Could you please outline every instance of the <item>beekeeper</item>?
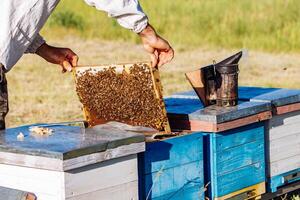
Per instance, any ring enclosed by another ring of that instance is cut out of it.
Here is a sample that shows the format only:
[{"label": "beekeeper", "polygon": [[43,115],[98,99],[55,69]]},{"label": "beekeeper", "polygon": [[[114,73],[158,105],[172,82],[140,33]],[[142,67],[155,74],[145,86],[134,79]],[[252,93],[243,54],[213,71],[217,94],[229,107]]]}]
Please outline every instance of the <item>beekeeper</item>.
[{"label": "beekeeper", "polygon": [[[39,33],[50,15],[60,1],[56,0],[1,0],[0,3],[0,88],[0,129],[5,129],[5,117],[8,111],[8,105],[7,82],[4,74],[9,71],[18,61],[24,53],[31,53],[36,54],[43,58],[47,61],[61,66],[64,72],[71,71],[73,67],[77,65],[78,57],[73,51],[68,48],[60,48],[48,45]],[[107,12],[109,16],[115,18],[122,27],[126,28],[139,35],[145,49],[150,55],[153,66],[161,66],[170,61],[174,57],[174,52],[169,43],[158,35],[153,27],[149,23],[146,15],[139,4],[138,0],[84,0],[87,4],[99,10]]]}]

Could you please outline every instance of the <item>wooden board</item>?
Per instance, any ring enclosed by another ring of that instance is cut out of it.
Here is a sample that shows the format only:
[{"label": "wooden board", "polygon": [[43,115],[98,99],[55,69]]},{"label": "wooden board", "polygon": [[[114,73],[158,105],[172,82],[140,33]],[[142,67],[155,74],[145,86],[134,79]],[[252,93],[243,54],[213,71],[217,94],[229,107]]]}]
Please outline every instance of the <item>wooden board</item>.
[{"label": "wooden board", "polygon": [[241,100],[260,101],[268,102],[272,103],[272,104],[274,108],[273,113],[278,115],[295,111],[300,110],[300,90],[291,89],[269,88],[247,87],[240,87],[239,90],[239,95]]},{"label": "wooden board", "polygon": [[203,156],[203,137],[202,133],[191,133],[191,134],[165,139],[161,141],[146,143],[146,151],[139,154],[139,179],[140,183],[139,190],[139,199],[146,199],[147,195],[151,199],[162,199],[171,197],[175,199],[185,198],[186,199],[193,199],[193,197],[202,197],[198,199],[204,199]]},{"label": "wooden board", "polygon": [[264,125],[264,123],[256,123],[254,124],[222,132],[212,134],[210,133],[205,136],[204,141],[204,147],[207,151],[205,154],[206,159],[204,163],[205,173],[206,175],[205,182],[210,184],[208,192],[210,200],[211,199],[222,197],[243,189],[266,181],[265,172]]},{"label": "wooden board", "polygon": [[[30,126],[26,126],[8,129],[5,130],[0,133],[0,163],[14,165],[61,171],[77,168],[96,163],[111,159],[139,153],[144,151],[145,147],[144,138],[143,134],[118,129],[108,126],[96,126],[92,128],[84,129],[80,127],[75,127],[60,125],[50,125],[46,127],[54,129],[54,135],[43,137],[33,137],[29,131]],[[24,141],[18,141],[17,136],[21,131],[25,136]]]},{"label": "wooden board", "polygon": [[87,200],[91,199],[95,200],[99,200],[99,197],[101,197],[101,200],[121,200],[119,199],[137,200],[138,198],[138,191],[134,188],[138,188],[138,182],[136,181],[132,181],[134,182],[127,183],[120,185],[114,186],[112,187],[99,190],[88,193],[83,194],[73,197],[69,197],[65,200]]},{"label": "wooden board", "polygon": [[230,121],[218,124],[213,123],[204,121],[196,120],[179,119],[181,118],[179,117],[177,118],[169,117],[170,124],[173,130],[189,130],[193,131],[214,132],[220,132],[229,130],[234,129],[240,127],[258,122],[263,121],[270,119],[272,115],[271,111],[267,111],[265,112],[259,113],[254,115],[235,120]]},{"label": "wooden board", "polygon": [[194,92],[186,92],[182,93],[176,94],[165,99],[168,116],[172,130],[190,130],[194,131],[217,132],[233,129],[239,127],[271,118],[271,104],[264,102],[239,102],[239,105],[234,107],[226,108],[219,107],[214,105],[204,108],[203,105],[197,97]]},{"label": "wooden board", "polygon": [[273,116],[273,118],[268,121],[266,131],[267,140],[266,154],[268,163],[267,164],[268,177],[271,177],[286,173],[300,168],[300,161],[299,163],[300,155],[300,111],[295,111],[289,113]]},{"label": "wooden board", "polygon": [[270,177],[276,176],[281,174],[284,173],[295,170],[300,168],[300,154],[298,154],[298,155],[282,159],[278,161],[275,161],[270,164]]},{"label": "wooden board", "polygon": [[[82,66],[76,67],[74,71],[74,77],[76,85],[78,82],[78,77],[81,76],[80,74],[89,70],[92,70],[94,74],[95,73],[111,67],[113,67],[117,70],[115,71],[120,73],[124,70],[128,73],[130,73],[130,68],[135,64],[142,64],[147,66],[151,73],[152,78],[153,90],[155,96],[158,100],[159,104],[159,106],[163,108],[162,111],[164,116],[165,115],[166,117],[166,112],[165,105],[163,99],[162,89],[162,85],[160,81],[160,77],[158,69],[156,68],[151,67],[151,64],[147,62],[143,62],[145,63],[137,63],[115,64],[104,65],[90,66]],[[84,114],[85,118],[91,126],[104,123],[104,122],[108,120],[101,118],[101,116],[97,116],[93,113],[89,111],[87,107],[83,106]],[[160,131],[164,131],[168,133],[170,132],[170,127],[168,121],[166,121],[163,126],[164,126],[164,130],[160,130]],[[126,121],[131,124],[130,120],[126,119],[121,119]],[[118,96],[114,97],[118,99]]]},{"label": "wooden board", "polygon": [[0,164],[0,186],[7,187],[19,190],[30,191],[34,192],[37,196],[38,199],[47,200],[63,200],[70,199],[98,200],[100,194],[103,199],[121,199],[124,197],[128,197],[128,199],[138,199],[138,181],[137,158],[138,157],[135,155],[125,157],[116,159],[66,172],[62,172],[24,167]]}]

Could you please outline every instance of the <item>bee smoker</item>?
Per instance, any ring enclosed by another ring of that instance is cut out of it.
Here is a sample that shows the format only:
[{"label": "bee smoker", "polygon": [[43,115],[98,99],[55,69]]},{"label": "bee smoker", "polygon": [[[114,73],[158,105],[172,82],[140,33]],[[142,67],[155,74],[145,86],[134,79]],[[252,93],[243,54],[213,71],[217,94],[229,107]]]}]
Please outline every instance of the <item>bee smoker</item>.
[{"label": "bee smoker", "polygon": [[207,106],[216,104],[218,106],[225,107],[236,106],[238,103],[238,76],[239,70],[238,63],[242,55],[242,51],[238,53],[229,57],[221,62],[210,65],[191,72],[186,73],[187,78],[191,84],[202,102],[204,106]]},{"label": "bee smoker", "polygon": [[215,64],[215,70],[216,74],[215,78],[216,90],[217,95],[216,102],[217,106],[225,107],[236,106],[238,103],[238,76],[239,70],[238,63],[242,55],[242,51],[224,60],[219,63]]}]

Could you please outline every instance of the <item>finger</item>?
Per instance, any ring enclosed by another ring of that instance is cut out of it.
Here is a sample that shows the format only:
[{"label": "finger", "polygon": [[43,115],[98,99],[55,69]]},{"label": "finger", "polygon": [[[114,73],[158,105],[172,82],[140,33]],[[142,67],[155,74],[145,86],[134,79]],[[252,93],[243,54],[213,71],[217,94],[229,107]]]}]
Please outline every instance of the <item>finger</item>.
[{"label": "finger", "polygon": [[75,56],[72,56],[71,61],[72,67],[76,67],[78,63],[79,57],[77,55],[73,55]]},{"label": "finger", "polygon": [[151,61],[151,66],[154,67],[152,68],[157,67],[158,61],[159,63],[159,61],[158,57],[159,59],[158,55],[159,55],[157,50],[153,50],[155,51],[151,54],[150,53]]},{"label": "finger", "polygon": [[71,72],[72,70],[72,66],[70,62],[65,60],[64,62],[63,60],[62,66],[65,70]]}]

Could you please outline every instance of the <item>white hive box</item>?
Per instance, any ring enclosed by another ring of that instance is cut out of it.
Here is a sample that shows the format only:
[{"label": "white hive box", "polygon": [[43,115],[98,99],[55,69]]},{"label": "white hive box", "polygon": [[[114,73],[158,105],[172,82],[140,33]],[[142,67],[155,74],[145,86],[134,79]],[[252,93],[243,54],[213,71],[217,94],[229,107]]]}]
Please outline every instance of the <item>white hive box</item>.
[{"label": "white hive box", "polygon": [[[6,130],[0,133],[0,186],[31,192],[35,193],[39,200],[117,200],[121,199],[128,200],[138,200],[138,182],[137,153],[145,151],[144,135],[128,131],[115,129],[108,126],[104,128],[100,126],[85,129],[81,127],[57,125],[49,126],[54,130],[54,134],[47,137],[33,137],[26,126]],[[18,141],[17,136],[21,131],[25,136],[23,141]]]},{"label": "white hive box", "polygon": [[272,117],[266,124],[266,158],[267,160],[266,165],[268,192],[276,192],[283,187],[288,188],[290,184],[300,180],[300,90],[273,88],[264,88],[240,87],[240,96],[244,99],[250,99],[250,101],[267,102],[272,103],[273,112]]}]

